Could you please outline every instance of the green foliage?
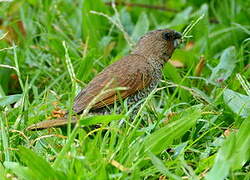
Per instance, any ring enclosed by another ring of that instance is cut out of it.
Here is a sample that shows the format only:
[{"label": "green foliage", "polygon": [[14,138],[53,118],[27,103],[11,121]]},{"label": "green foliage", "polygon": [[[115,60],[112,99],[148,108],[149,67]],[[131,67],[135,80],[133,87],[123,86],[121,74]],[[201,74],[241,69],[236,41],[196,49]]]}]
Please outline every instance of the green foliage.
[{"label": "green foliage", "polygon": [[120,120],[125,116],[121,115],[104,115],[102,116],[97,116],[87,117],[83,119],[80,120],[80,124],[83,125],[87,126],[92,125],[94,125],[100,123],[107,124],[111,122],[111,121]]},{"label": "green foliage", "polygon": [[230,76],[233,71],[235,67],[236,61],[236,51],[234,47],[230,47],[226,49],[222,52],[222,54],[220,58],[219,64],[214,68],[213,67],[212,73],[210,77],[210,82],[217,84],[217,83],[225,80]]},{"label": "green foliage", "polygon": [[193,108],[187,109],[183,116],[182,116],[177,120],[166,125],[166,126],[161,128],[147,137],[144,142],[147,150],[157,154],[160,153],[166,149],[172,143],[174,139],[182,137],[184,133],[186,133],[190,128],[194,126],[195,122],[197,121],[201,114],[201,111],[199,107],[195,106]]},{"label": "green foliage", "polygon": [[23,96],[20,94],[14,94],[16,95],[5,96],[1,97],[0,100],[0,106],[6,106],[14,103],[18,101]]},{"label": "green foliage", "polygon": [[207,179],[223,179],[227,176],[230,169],[230,168],[234,170],[242,168],[242,166],[246,163],[250,156],[250,149],[249,145],[250,141],[250,135],[249,131],[250,125],[250,118],[249,118],[244,121],[239,129],[239,132],[235,133],[232,133],[225,141],[221,147],[215,158],[215,162],[211,170],[207,175]]},{"label": "green foliage", "polygon": [[[133,0],[131,6],[117,5],[115,9],[108,5],[106,0],[98,0],[93,3],[91,0],[55,0],[20,0],[22,1],[0,2],[0,179],[165,179],[249,179],[250,109],[250,70],[249,66],[250,32],[250,5],[248,1],[242,0],[183,1],[179,0],[159,1],[147,0],[143,1]],[[50,118],[55,110],[62,109],[72,111],[72,104],[76,91],[83,87],[102,69],[129,53],[128,41],[135,42],[148,31],[161,28],[172,28],[182,33],[187,26],[196,21],[199,17],[203,17],[192,29],[184,45],[174,52],[172,59],[182,64],[178,69],[174,63],[167,62],[163,70],[163,82],[140,104],[135,104],[133,108],[141,108],[137,115],[132,116],[124,101],[122,114],[82,117],[78,125],[67,129],[67,137],[62,129],[54,129],[31,132],[25,131],[28,125]],[[158,10],[157,6],[163,6],[166,10]],[[108,18],[92,12],[104,13]],[[204,55],[204,66],[200,63]],[[138,3],[147,7],[138,7]],[[101,127],[92,129],[97,124]]]},{"label": "green foliage", "polygon": [[229,106],[232,111],[241,116],[245,118],[249,117],[250,115],[250,96],[243,95],[241,94],[228,89],[226,89],[223,94],[225,103]]},{"label": "green foliage", "polygon": [[15,172],[16,172],[17,176],[24,179],[62,179],[65,175],[61,172],[59,172],[53,169],[50,165],[50,164],[40,157],[38,156],[32,151],[31,150],[24,147],[19,147],[19,152],[22,162],[23,162],[27,165],[27,169],[26,167],[23,167],[16,163],[12,162],[6,162],[5,165],[11,169]]},{"label": "green foliage", "polygon": [[146,13],[143,12],[139,17],[137,22],[135,26],[133,31],[132,36],[131,36],[134,41],[138,41],[140,37],[146,33],[147,31],[148,33],[149,27],[149,21]]}]

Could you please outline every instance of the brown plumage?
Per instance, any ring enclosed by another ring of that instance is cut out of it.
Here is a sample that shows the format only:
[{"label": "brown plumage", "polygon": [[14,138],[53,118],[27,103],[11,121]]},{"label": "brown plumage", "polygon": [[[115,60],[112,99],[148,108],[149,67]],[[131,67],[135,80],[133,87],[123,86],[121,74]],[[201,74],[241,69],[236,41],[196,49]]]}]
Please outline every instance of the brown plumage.
[{"label": "brown plumage", "polygon": [[[152,31],[143,36],[138,42],[134,50],[127,56],[107,67],[101,72],[83,89],[80,92],[76,97],[74,102],[73,111],[77,114],[82,113],[91,102],[92,104],[90,111],[97,112],[104,112],[109,108],[105,108],[109,105],[112,105],[120,97],[123,99],[128,98],[128,103],[133,103],[147,96],[157,84],[158,81],[161,77],[161,70],[164,64],[171,56],[178,44],[181,38],[181,34],[175,31],[167,29],[158,30]],[[59,118],[54,120],[47,120],[30,126],[27,130],[34,130],[43,129],[51,127],[55,127],[64,125],[68,123],[67,117],[63,118]],[[113,89],[118,87],[123,87],[126,89],[118,91]],[[78,118],[74,117],[72,119],[72,123],[76,122]],[[106,92],[100,95],[104,88],[108,89]],[[96,98],[93,104],[93,97]]]}]

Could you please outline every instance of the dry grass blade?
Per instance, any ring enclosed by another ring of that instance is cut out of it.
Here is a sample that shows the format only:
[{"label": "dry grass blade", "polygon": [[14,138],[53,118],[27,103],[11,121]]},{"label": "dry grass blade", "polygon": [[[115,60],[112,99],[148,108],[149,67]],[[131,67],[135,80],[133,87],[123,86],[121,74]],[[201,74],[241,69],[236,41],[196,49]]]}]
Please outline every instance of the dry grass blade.
[{"label": "dry grass blade", "polygon": [[17,68],[9,65],[1,64],[0,63],[0,67],[5,68],[13,69],[13,70],[17,71]]},{"label": "dry grass blade", "polygon": [[0,40],[4,39],[7,35],[8,33],[7,31],[6,33],[1,36],[3,37],[0,37]]},{"label": "dry grass blade", "polygon": [[108,162],[118,169],[123,172],[125,171],[129,171],[129,168],[123,166],[122,164],[115,160],[111,160]]},{"label": "dry grass blade", "polygon": [[199,62],[196,67],[194,73],[195,76],[200,76],[205,66],[206,62],[206,60],[204,56],[202,55],[200,58]]}]

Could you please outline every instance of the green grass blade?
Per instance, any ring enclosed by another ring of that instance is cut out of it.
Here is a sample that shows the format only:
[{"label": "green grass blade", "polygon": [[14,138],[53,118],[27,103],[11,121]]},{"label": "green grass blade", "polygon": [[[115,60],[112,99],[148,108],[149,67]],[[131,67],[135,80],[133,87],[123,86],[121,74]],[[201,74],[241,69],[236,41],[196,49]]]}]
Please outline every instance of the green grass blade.
[{"label": "green grass blade", "polygon": [[8,169],[12,170],[17,177],[21,179],[30,180],[35,179],[39,179],[39,177],[35,172],[28,168],[20,165],[19,163],[13,162],[4,162],[4,167],[5,165],[6,169]]},{"label": "green grass blade", "polygon": [[154,165],[161,173],[165,175],[169,178],[176,180],[181,180],[182,178],[175,175],[168,170],[162,161],[158,158],[152,153],[148,153],[149,156],[151,160]]},{"label": "green grass blade", "polygon": [[250,135],[249,131],[250,127],[250,117],[244,121],[241,126],[238,133],[232,133],[225,141],[222,146],[219,150],[216,156],[214,165],[205,178],[209,180],[218,179],[225,179],[229,174],[230,169],[234,170],[242,168],[243,165],[249,160],[250,154]]},{"label": "green grass blade", "polygon": [[150,24],[149,23],[147,14],[143,12],[139,17],[134,29],[131,37],[135,42],[139,40],[140,37],[144,35],[144,34],[148,32],[149,26]]},{"label": "green grass blade", "polygon": [[250,116],[250,96],[247,96],[236,92],[229,89],[226,89],[223,94],[223,97],[225,102],[233,112],[244,118]]},{"label": "green grass blade", "polygon": [[150,151],[156,154],[160,153],[161,152],[166,149],[171,144],[173,140],[179,138],[192,127],[194,126],[196,121],[198,120],[201,115],[201,111],[200,106],[196,106],[191,108],[190,108],[185,112],[181,118],[175,121],[170,123],[146,137],[144,145],[145,145],[147,151]]},{"label": "green grass blade", "polygon": [[3,148],[2,151],[3,152],[5,161],[9,161],[11,160],[9,148],[8,130],[6,126],[5,125],[4,119],[6,119],[5,116],[5,114],[1,112],[0,115],[0,120],[1,136],[0,140],[2,141],[0,145],[1,145],[0,148]]},{"label": "green grass blade", "polygon": [[112,121],[119,120],[125,117],[123,116],[125,115],[101,115],[97,116],[87,117],[80,120],[80,125],[84,125],[86,126],[93,125],[101,123],[102,124],[107,124]]},{"label": "green grass blade", "polygon": [[22,96],[22,94],[17,94],[13,95],[0,97],[0,106],[6,106],[14,103],[18,101]]},{"label": "green grass blade", "polygon": [[60,179],[64,177],[66,176],[61,172],[59,172],[52,168],[50,164],[47,161],[40,157],[32,151],[31,150],[21,146],[19,148],[19,153],[22,160],[32,172],[34,172],[39,179]]}]

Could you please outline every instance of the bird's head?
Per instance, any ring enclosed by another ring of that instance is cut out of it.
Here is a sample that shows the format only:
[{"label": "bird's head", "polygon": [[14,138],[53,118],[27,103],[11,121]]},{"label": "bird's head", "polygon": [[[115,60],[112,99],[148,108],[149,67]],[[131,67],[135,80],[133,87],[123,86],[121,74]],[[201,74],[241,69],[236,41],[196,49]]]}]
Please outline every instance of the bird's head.
[{"label": "bird's head", "polygon": [[159,59],[159,58],[165,60],[163,61],[167,61],[172,55],[172,54],[179,44],[182,36],[181,33],[168,29],[159,29],[161,30],[157,30],[149,32],[148,33],[141,37],[137,44],[133,53],[140,54],[146,57],[150,57],[154,59],[156,58]]}]

